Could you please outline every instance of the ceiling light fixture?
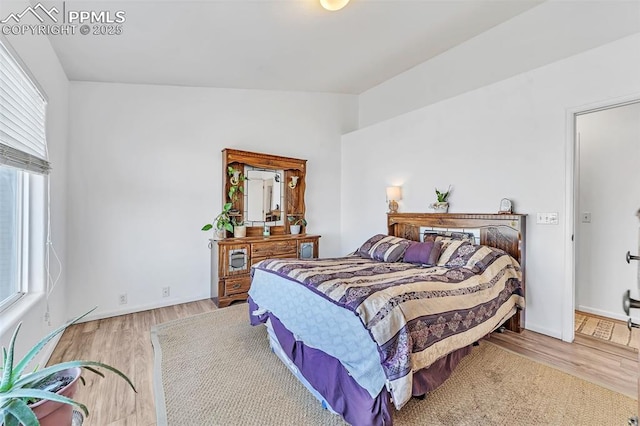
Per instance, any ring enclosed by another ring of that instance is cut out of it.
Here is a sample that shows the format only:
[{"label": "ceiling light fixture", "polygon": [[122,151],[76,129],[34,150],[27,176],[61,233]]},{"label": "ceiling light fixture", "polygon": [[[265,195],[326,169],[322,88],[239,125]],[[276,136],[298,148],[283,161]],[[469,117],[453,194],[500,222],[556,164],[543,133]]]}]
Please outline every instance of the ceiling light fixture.
[{"label": "ceiling light fixture", "polygon": [[335,11],[339,10],[343,8],[348,4],[350,0],[320,0],[320,3],[324,9],[331,11]]}]

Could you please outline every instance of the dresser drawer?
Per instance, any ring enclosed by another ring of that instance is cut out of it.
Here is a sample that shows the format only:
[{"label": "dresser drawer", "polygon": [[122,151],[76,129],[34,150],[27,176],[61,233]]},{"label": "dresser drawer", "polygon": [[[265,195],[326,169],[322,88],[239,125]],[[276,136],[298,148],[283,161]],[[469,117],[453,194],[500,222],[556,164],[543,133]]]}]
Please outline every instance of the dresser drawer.
[{"label": "dresser drawer", "polygon": [[296,254],[294,253],[285,253],[287,254],[274,255],[267,257],[253,258],[252,256],[251,262],[251,266],[259,262],[267,259],[282,258],[292,259],[293,258],[297,258]]},{"label": "dresser drawer", "polygon": [[297,257],[297,242],[294,240],[284,240],[282,241],[275,241],[260,243],[253,243],[251,249],[251,257],[276,257],[274,256],[282,257],[282,255],[290,255],[293,257]]},{"label": "dresser drawer", "polygon": [[230,295],[249,292],[248,291],[250,287],[251,281],[250,277],[246,276],[245,277],[229,278],[225,279],[224,286],[224,295]]}]

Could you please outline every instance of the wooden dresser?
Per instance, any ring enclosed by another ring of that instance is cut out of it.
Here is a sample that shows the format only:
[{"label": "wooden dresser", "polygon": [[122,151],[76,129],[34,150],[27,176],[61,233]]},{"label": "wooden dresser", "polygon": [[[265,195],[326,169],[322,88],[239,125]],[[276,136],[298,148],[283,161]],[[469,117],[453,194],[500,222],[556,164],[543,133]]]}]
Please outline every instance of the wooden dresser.
[{"label": "wooden dresser", "polygon": [[243,301],[247,299],[251,281],[250,274],[251,265],[268,258],[318,258],[319,235],[296,234],[298,235],[285,234],[266,237],[227,238],[222,240],[211,240],[211,266],[212,270],[211,291],[214,301],[218,307],[225,307],[236,301]]}]

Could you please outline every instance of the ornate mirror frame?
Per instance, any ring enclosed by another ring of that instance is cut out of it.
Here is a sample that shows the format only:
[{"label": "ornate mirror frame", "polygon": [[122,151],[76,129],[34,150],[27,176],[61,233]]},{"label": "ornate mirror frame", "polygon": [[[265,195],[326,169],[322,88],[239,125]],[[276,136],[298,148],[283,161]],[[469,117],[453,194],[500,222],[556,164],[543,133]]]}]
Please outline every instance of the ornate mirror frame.
[{"label": "ornate mirror frame", "polygon": [[[244,219],[245,215],[245,197],[240,193],[235,201],[229,200],[228,194],[232,185],[227,171],[230,166],[245,173],[245,166],[251,166],[257,168],[280,170],[284,171],[283,192],[284,201],[282,208],[283,225],[270,226],[271,235],[282,235],[290,233],[290,224],[286,217],[292,216],[299,218],[305,218],[305,207],[304,196],[306,185],[306,160],[225,148],[222,152],[222,179],[223,185],[222,200],[223,204],[232,201],[232,209],[237,210],[232,216]],[[263,232],[263,226],[247,226],[247,237],[256,236],[261,236]]]}]

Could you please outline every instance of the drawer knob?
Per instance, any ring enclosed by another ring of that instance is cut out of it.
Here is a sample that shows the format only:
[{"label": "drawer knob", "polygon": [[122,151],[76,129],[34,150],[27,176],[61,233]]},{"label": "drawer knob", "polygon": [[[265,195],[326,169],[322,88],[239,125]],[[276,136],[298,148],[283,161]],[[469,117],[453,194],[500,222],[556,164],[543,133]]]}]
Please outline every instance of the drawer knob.
[{"label": "drawer knob", "polygon": [[233,289],[236,290],[234,289],[239,289],[241,286],[241,284],[237,283],[233,285]]}]

